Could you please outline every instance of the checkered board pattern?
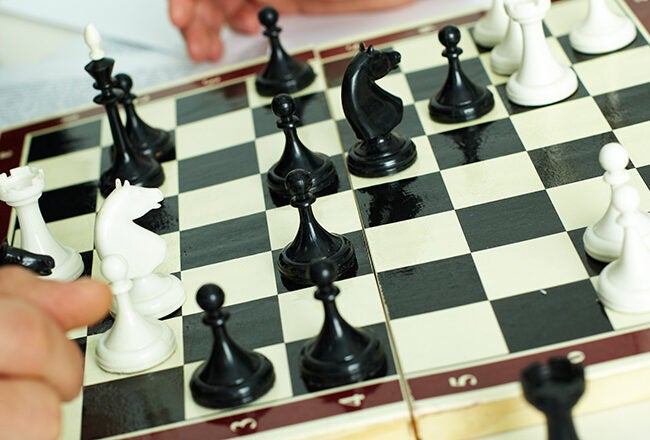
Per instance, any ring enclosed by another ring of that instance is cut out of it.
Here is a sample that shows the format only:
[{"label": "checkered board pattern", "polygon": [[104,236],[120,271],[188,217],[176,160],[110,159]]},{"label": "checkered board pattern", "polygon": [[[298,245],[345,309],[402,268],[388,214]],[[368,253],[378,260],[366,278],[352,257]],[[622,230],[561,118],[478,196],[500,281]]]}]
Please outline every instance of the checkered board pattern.
[{"label": "checkered board pattern", "polygon": [[[602,307],[596,297],[597,276],[603,265],[585,256],[581,238],[585,227],[604,213],[610,194],[598,162],[598,151],[606,142],[619,141],[629,150],[631,183],[640,190],[643,208],[650,209],[650,150],[646,144],[650,129],[650,50],[647,31],[625,3],[619,6],[639,24],[638,38],[624,50],[602,56],[583,56],[570,49],[567,35],[586,5],[582,0],[555,3],[544,22],[547,40],[557,58],[575,69],[580,83],[577,93],[561,103],[541,108],[522,108],[507,101],[504,78],[490,73],[488,53],[475,45],[471,34],[477,14],[447,21],[461,26],[462,67],[468,76],[494,93],[496,107],[480,120],[454,125],[434,123],[428,116],[427,102],[443,82],[448,69],[435,33],[442,23],[435,22],[364,40],[381,48],[391,48],[402,53],[401,67],[378,83],[404,100],[404,118],[397,130],[413,139],[418,151],[417,163],[399,174],[374,180],[348,175],[343,154],[355,141],[340,104],[340,83],[358,43],[320,49],[298,55],[311,63],[318,75],[316,82],[295,96],[302,123],[298,133],[305,144],[332,157],[341,181],[337,193],[320,198],[314,205],[315,216],[328,230],[346,235],[354,244],[359,264],[357,274],[340,282],[339,310],[354,325],[368,329],[383,340],[390,359],[386,378],[320,393],[307,393],[299,377],[298,350],[319,331],[323,311],[309,289],[290,291],[279,281],[277,254],[294,237],[298,220],[293,207],[273,205],[265,184],[267,170],[279,158],[285,141],[267,100],[255,94],[254,75],[260,64],[141,96],[138,112],[149,124],[172,131],[176,144],[175,157],[165,163],[164,206],[137,221],[166,239],[169,251],[160,271],[178,275],[189,297],[182,308],[164,320],[175,332],[179,348],[169,361],[144,373],[122,376],[102,372],[93,358],[99,335],[110,327],[111,320],[69,333],[86,353],[83,393],[65,408],[65,439],[119,436],[146,438],[222,438],[246,434],[283,438],[314,435],[334,428],[379,438],[374,426],[390,438],[436,438],[476,435],[490,430],[491,421],[482,426],[462,418],[494,401],[521,396],[514,383],[524,365],[557,353],[583,358],[590,376],[612,376],[611,362],[636,371],[650,363],[650,315],[622,315]],[[111,133],[100,108],[1,133],[2,171],[26,163],[45,169],[46,188],[39,205],[53,236],[82,253],[88,275],[101,278],[93,241],[94,218],[103,201],[96,190],[100,172],[107,167]],[[208,410],[193,403],[188,386],[190,375],[209,354],[211,339],[193,295],[206,282],[217,282],[226,292],[230,334],[243,345],[263,352],[275,365],[276,384],[269,394],[247,407],[225,411]],[[17,246],[20,242],[20,231],[13,220],[6,222]]]}]

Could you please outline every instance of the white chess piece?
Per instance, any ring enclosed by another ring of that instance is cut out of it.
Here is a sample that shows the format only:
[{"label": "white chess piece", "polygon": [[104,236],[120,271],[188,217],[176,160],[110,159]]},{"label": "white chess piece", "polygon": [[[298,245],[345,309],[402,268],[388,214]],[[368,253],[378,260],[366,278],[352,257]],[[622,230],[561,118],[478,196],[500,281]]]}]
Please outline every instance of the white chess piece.
[{"label": "white chess piece", "polygon": [[89,56],[91,60],[98,60],[104,58],[105,52],[100,48],[101,40],[101,36],[98,31],[92,23],[86,25],[84,32],[84,39],[87,45],[91,49]]},{"label": "white chess piece", "polygon": [[539,106],[546,105],[560,101],[570,96],[577,90],[578,84],[576,74],[570,67],[559,64],[551,52],[545,38],[542,23],[543,18],[550,7],[550,0],[506,0],[505,6],[509,16],[521,25],[523,37],[523,53],[521,67],[509,79],[506,86],[506,91],[509,99],[516,104],[524,106]]},{"label": "white chess piece", "polygon": [[117,373],[132,373],[148,369],[163,362],[171,356],[177,347],[173,331],[164,323],[154,319],[141,316],[132,306],[129,293],[132,283],[128,278],[128,268],[126,260],[118,255],[109,255],[103,259],[101,269],[106,279],[111,283],[114,299],[119,305],[113,326],[100,337],[96,350],[96,361],[101,368],[107,371]]},{"label": "white chess piece", "polygon": [[640,218],[637,213],[639,208],[639,194],[633,187],[625,185],[614,190],[614,205],[621,213],[618,220],[624,229],[624,239],[620,258],[607,265],[600,274],[598,293],[599,298],[604,305],[613,310],[626,313],[642,313],[650,311],[650,249],[638,233]]},{"label": "white chess piece", "polygon": [[[130,185],[127,180],[123,184],[117,180],[116,187],[107,198],[96,216],[95,229],[95,246],[101,259],[108,255],[121,255],[127,260],[129,270],[128,277],[134,282],[130,293],[132,302],[136,310],[144,316],[160,318],[170,314],[182,306],[186,298],[181,281],[173,275],[154,272],[155,268],[164,260],[166,252],[166,243],[162,237],[136,224],[132,220],[141,217],[152,209],[159,209],[163,196],[158,188],[147,188]],[[116,313],[115,302],[112,311]]]},{"label": "white chess piece", "polygon": [[482,18],[478,20],[474,29],[474,40],[480,45],[487,48],[493,47],[501,42],[505,37],[509,19],[505,12],[504,5],[504,0],[493,0],[491,8],[487,12]]},{"label": "white chess piece", "polygon": [[492,70],[499,75],[510,75],[519,69],[522,60],[523,50],[523,38],[520,25],[512,19],[509,19],[508,29],[504,40],[492,49],[490,56],[490,61]]},{"label": "white chess piece", "polygon": [[570,34],[569,39],[571,45],[576,51],[588,54],[596,54],[605,53],[617,50],[628,45],[636,38],[637,32],[633,23],[629,18],[620,15],[612,11],[607,5],[605,0],[589,0],[587,17],[577,25]]},{"label": "white chess piece", "polygon": [[[604,171],[603,180],[611,186],[611,192],[610,203],[602,218],[593,224],[588,226],[583,236],[583,241],[586,253],[596,260],[610,262],[619,257],[623,240],[623,228],[617,221],[620,213],[613,204],[613,198],[615,190],[628,182],[630,178],[629,173],[626,169],[629,159],[628,153],[620,143],[608,143],[601,148],[599,155],[599,161]],[[650,215],[643,211],[639,210],[639,233],[650,240]]]},{"label": "white chess piece", "polygon": [[27,166],[11,169],[9,177],[4,172],[0,176],[0,200],[15,208],[21,229],[21,248],[34,253],[52,256],[55,262],[55,266],[52,271],[46,278],[68,281],[74,280],[82,274],[84,267],[80,254],[74,250],[58,243],[50,233],[39,209],[38,200],[41,196],[45,185],[44,174],[42,168]]}]

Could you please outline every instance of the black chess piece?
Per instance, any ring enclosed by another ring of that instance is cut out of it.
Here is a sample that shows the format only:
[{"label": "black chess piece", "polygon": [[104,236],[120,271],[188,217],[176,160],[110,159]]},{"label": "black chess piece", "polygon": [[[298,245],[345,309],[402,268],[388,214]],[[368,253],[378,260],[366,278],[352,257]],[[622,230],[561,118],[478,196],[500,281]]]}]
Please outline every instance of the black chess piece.
[{"label": "black chess piece", "polygon": [[340,291],[333,283],[336,278],[336,267],[327,261],[319,261],[310,267],[310,277],[317,287],[314,297],[323,303],[325,316],[322,328],[317,337],[309,342],[302,348],[300,356],[301,364],[301,376],[308,390],[315,391],[363,381],[386,375],[387,365],[386,355],[381,341],[368,332],[353,327],[339,314],[335,300]]},{"label": "black chess piece", "polygon": [[115,187],[115,179],[127,180],[133,185],[148,187],[160,187],[164,181],[164,173],[159,163],[151,157],[142,154],[135,150],[127,136],[117,108],[118,97],[113,88],[112,71],[115,60],[105,57],[100,59],[91,61],[85,66],[85,70],[96,80],[93,86],[101,92],[94,98],[94,102],[104,106],[107,114],[114,143],[111,152],[112,165],[109,169],[103,172],[100,178],[100,192],[105,197],[109,195]]},{"label": "black chess piece", "polygon": [[279,40],[279,35],[282,29],[276,25],[278,18],[278,11],[268,6],[261,9],[258,14],[258,19],[265,29],[263,33],[270,39],[270,59],[264,70],[256,77],[256,88],[258,93],[263,96],[272,96],[282,93],[292,93],[303,89],[310,85],[315,78],[314,70],[306,63],[292,58],[284,49]]},{"label": "black chess piece", "polygon": [[314,195],[319,196],[330,194],[336,192],[338,185],[338,177],[332,161],[329,157],[321,153],[310,151],[300,140],[297,133],[297,128],[300,119],[295,115],[296,109],[294,100],[288,94],[279,94],[272,100],[272,107],[274,114],[280,118],[277,122],[277,126],[284,131],[286,140],[284,150],[280,160],[271,167],[267,175],[267,181],[271,196],[277,205],[283,205],[289,202],[291,196],[285,185],[285,180],[288,173],[295,169],[303,169],[312,175],[312,185],[311,190]]},{"label": "black chess piece", "polygon": [[51,256],[45,255],[37,254],[18,248],[10,246],[6,238],[5,237],[0,245],[0,266],[9,265],[19,265],[26,268],[39,275],[43,276],[50,275],[55,265],[55,261]]},{"label": "black chess piece", "polygon": [[292,194],[291,205],[299,210],[300,221],[298,231],[293,241],[283,248],[279,256],[278,265],[283,283],[290,289],[304,287],[312,285],[308,270],[313,263],[325,259],[336,265],[339,269],[339,276],[343,278],[355,274],[358,267],[354,249],[352,244],[346,237],[326,231],[318,222],[314,216],[311,206],[317,199],[310,191],[312,179],[309,173],[301,169],[290,171],[286,178],[287,190]]},{"label": "black chess piece", "polygon": [[417,157],[415,145],[410,139],[392,131],[402,121],[403,111],[403,104],[400,98],[387,92],[376,85],[375,81],[383,77],[396,68],[401,60],[401,55],[395,51],[379,51],[370,46],[366,49],[362,43],[360,49],[347,67],[342,81],[341,94],[344,113],[358,140],[351,148],[347,157],[348,170],[353,174],[364,177],[378,177],[393,174],[406,169],[414,163]]},{"label": "black chess piece", "polygon": [[479,118],[489,112],[494,106],[494,99],[492,94],[487,88],[475,84],[463,73],[458,56],[464,51],[457,46],[461,36],[459,29],[452,25],[447,25],[440,30],[438,34],[439,40],[445,47],[441,55],[448,58],[449,64],[448,74],[445,83],[435,96],[431,98],[429,105],[429,111],[431,118],[439,122],[448,123],[456,123],[468,121]]},{"label": "black chess piece", "polygon": [[126,116],[126,121],[125,125],[126,133],[134,148],[142,153],[153,157],[159,161],[169,160],[173,155],[175,146],[170,133],[164,130],[152,127],[143,121],[137,113],[135,108],[134,101],[136,97],[131,91],[133,84],[131,77],[123,72],[114,76],[114,85],[124,92],[118,99],[124,108]]},{"label": "black chess piece", "polygon": [[585,391],[584,368],[579,364],[574,364],[565,357],[550,358],[547,366],[539,363],[534,363],[530,365],[522,372],[521,381],[526,400],[546,415],[549,440],[578,440],[571,413],[574,406]]},{"label": "black chess piece", "polygon": [[200,366],[194,373],[190,382],[190,390],[195,401],[201,405],[213,408],[225,408],[234,407],[249,403],[261,397],[271,389],[275,380],[273,365],[264,355],[244,349],[231,339],[227,332],[226,323],[230,314],[222,309],[225,297],[221,288],[213,284],[205,284],[198,290],[196,299],[200,307],[204,310],[203,323],[211,327],[214,339],[213,347],[209,359]]}]

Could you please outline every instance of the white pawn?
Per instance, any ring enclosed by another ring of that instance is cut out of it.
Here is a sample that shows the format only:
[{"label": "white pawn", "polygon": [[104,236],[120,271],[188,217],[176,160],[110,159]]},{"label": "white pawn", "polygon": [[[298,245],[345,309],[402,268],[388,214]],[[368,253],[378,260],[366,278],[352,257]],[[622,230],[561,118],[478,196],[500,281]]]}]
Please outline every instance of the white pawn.
[{"label": "white pawn", "polygon": [[490,54],[490,61],[492,70],[497,74],[507,76],[518,70],[521,64],[523,52],[523,38],[520,25],[510,18],[505,39],[492,50]]},{"label": "white pawn", "polygon": [[[610,262],[619,257],[623,240],[623,228],[617,221],[620,213],[613,204],[613,197],[616,189],[628,182],[630,177],[626,167],[629,161],[628,153],[620,143],[608,143],[601,148],[599,155],[599,163],[605,171],[602,179],[611,186],[610,204],[601,219],[587,227],[583,236],[584,247],[587,254],[598,261]],[[639,210],[639,233],[646,238],[650,232],[650,215]]]},{"label": "white pawn", "polygon": [[474,40],[480,45],[487,48],[493,47],[501,42],[505,37],[509,19],[504,10],[504,0],[493,0],[491,8],[487,12],[482,18],[478,20],[474,29]]},{"label": "white pawn", "polygon": [[570,96],[577,90],[578,84],[576,74],[570,67],[559,64],[552,54],[546,41],[542,25],[542,21],[550,7],[550,0],[506,0],[505,6],[509,16],[521,25],[523,37],[523,52],[521,66],[509,79],[506,86],[506,91],[509,99],[516,104],[524,106],[539,106],[546,105],[560,101]]},{"label": "white pawn", "polygon": [[600,300],[607,307],[616,311],[628,313],[642,313],[650,311],[650,249],[642,239],[638,230],[640,219],[638,215],[639,203],[639,194],[632,186],[621,186],[614,191],[614,205],[621,213],[618,220],[624,230],[623,244],[620,258],[607,265],[600,274],[598,294]]},{"label": "white pawn", "polygon": [[635,27],[631,20],[612,11],[607,5],[605,0],[589,0],[587,15],[585,19],[576,26],[570,34],[569,39],[572,48],[579,52],[590,54],[596,54],[605,53],[617,50],[626,46],[632,42],[636,37],[637,32]]},{"label": "white pawn", "polygon": [[126,260],[118,255],[110,255],[103,259],[101,269],[104,276],[111,284],[115,302],[119,305],[113,326],[100,337],[96,350],[96,361],[101,368],[109,372],[118,373],[132,373],[145,370],[161,363],[170,357],[176,348],[176,342],[172,330],[166,325],[160,321],[139,315],[133,307],[129,295],[132,283],[127,277],[128,269]]},{"label": "white pawn", "polygon": [[[155,318],[160,318],[168,315],[182,306],[186,297],[181,281],[173,275],[153,272],[163,261],[166,254],[166,243],[163,238],[133,222],[151,210],[159,208],[164,196],[158,188],[147,188],[130,185],[128,181],[122,183],[117,179],[115,188],[104,202],[96,217],[95,226],[95,247],[101,259],[108,255],[120,255],[126,259],[128,267],[128,277],[133,283],[130,294],[133,305],[140,314]],[[115,302],[111,312],[116,313],[117,307]]]},{"label": "white pawn", "polygon": [[38,200],[41,196],[45,185],[44,174],[42,168],[27,166],[11,169],[9,177],[4,173],[0,174],[0,200],[15,208],[21,229],[21,248],[34,253],[51,256],[55,262],[55,267],[47,278],[66,281],[74,280],[82,274],[84,267],[80,254],[71,248],[59,244],[50,233],[39,209]]}]

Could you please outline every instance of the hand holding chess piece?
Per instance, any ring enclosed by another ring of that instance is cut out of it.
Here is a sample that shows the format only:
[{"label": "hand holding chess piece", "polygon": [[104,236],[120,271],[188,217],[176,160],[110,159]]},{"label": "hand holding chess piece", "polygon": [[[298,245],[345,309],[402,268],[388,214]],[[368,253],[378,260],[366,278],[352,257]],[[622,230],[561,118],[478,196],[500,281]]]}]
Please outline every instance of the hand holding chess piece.
[{"label": "hand holding chess piece", "polygon": [[32,439],[59,438],[61,429],[60,404],[76,397],[81,388],[83,375],[83,358],[78,346],[65,335],[68,330],[93,324],[106,316],[111,300],[110,291],[105,284],[85,278],[74,282],[55,282],[39,278],[23,268],[10,266],[0,268],[0,430],[3,438]]}]

